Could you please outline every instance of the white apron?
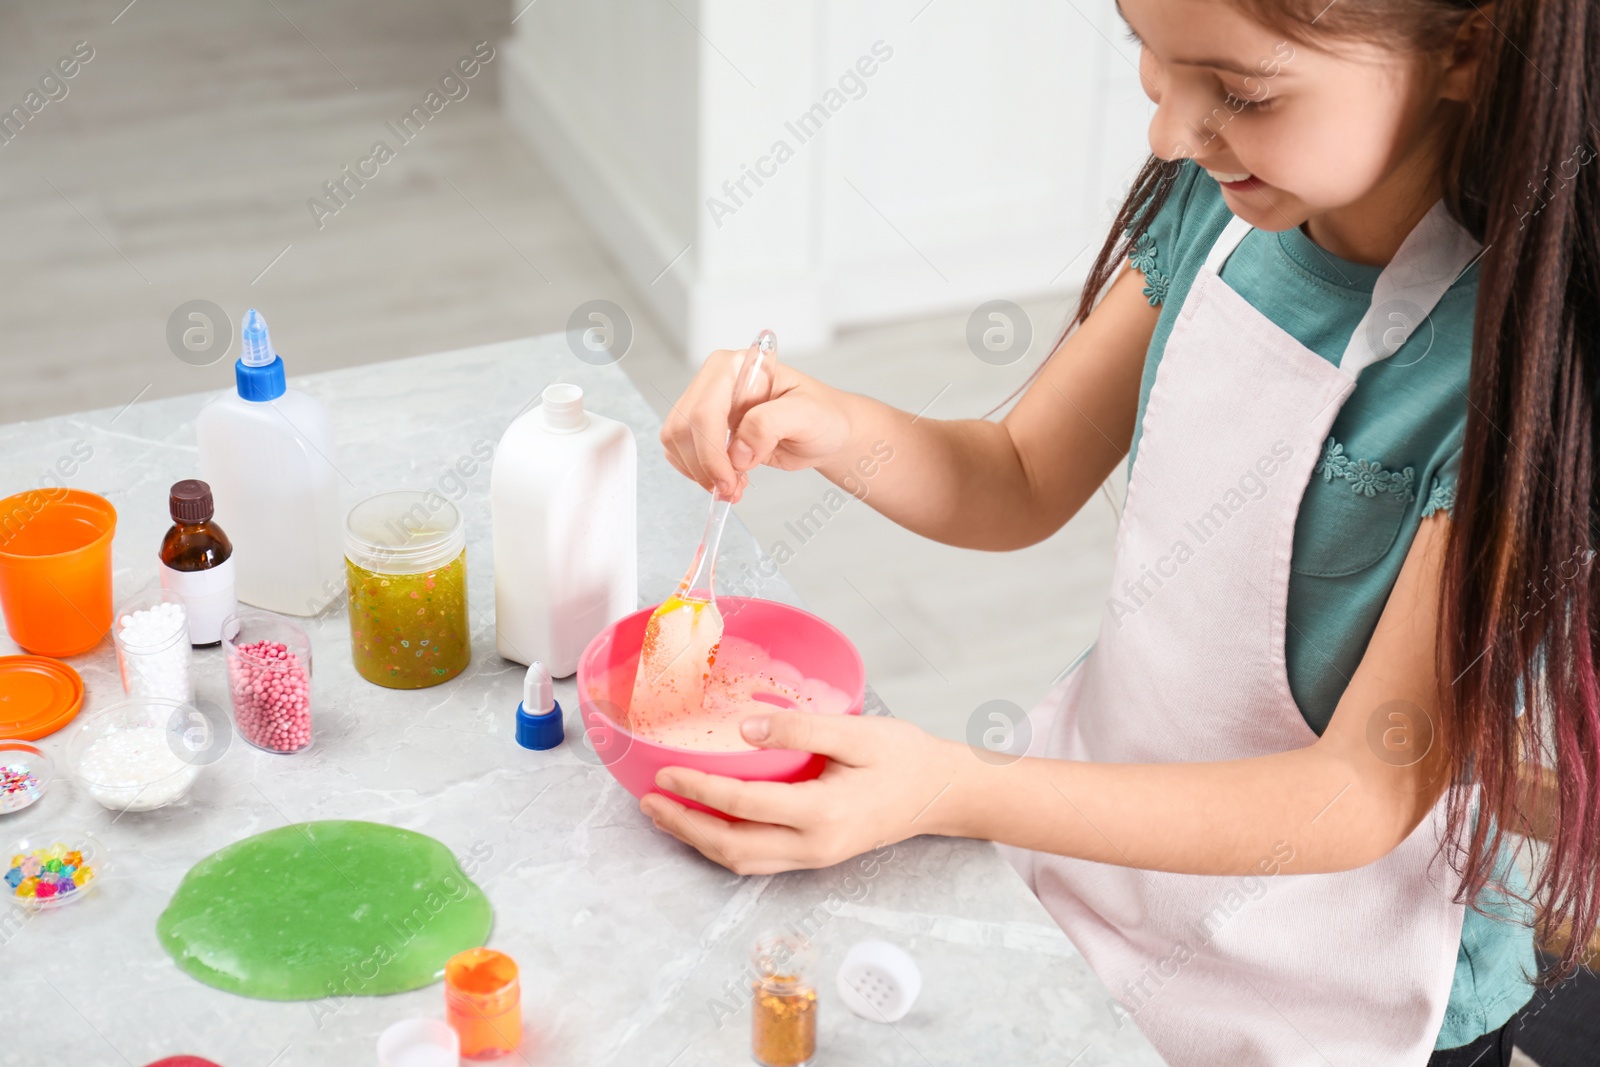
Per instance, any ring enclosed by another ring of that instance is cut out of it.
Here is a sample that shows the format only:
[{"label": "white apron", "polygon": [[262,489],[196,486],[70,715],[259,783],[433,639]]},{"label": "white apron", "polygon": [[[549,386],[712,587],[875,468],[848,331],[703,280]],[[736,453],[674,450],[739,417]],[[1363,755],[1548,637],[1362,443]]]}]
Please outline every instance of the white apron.
[{"label": "white apron", "polygon": [[[1031,713],[1030,755],[1101,762],[1149,763],[1233,760],[1300,748],[1317,740],[1291,696],[1285,665],[1286,607],[1296,515],[1329,428],[1363,368],[1391,354],[1480,250],[1439,204],[1414,229],[1376,283],[1373,302],[1336,368],[1247,304],[1218,277],[1224,261],[1251,227],[1235,217],[1219,237],[1178,314],[1149,398],[1116,545],[1112,591],[1093,650]],[[1116,998],[1120,1021],[1132,1019],[1173,1066],[1425,1065],[1439,1033],[1456,962],[1463,915],[1440,843],[1444,801],[1404,842],[1380,861],[1346,873],[1298,875],[1286,859],[1295,842],[1261,842],[1263,869],[1282,871],[1273,877],[1194,876],[1142,871],[1006,847],[1002,849]]]}]

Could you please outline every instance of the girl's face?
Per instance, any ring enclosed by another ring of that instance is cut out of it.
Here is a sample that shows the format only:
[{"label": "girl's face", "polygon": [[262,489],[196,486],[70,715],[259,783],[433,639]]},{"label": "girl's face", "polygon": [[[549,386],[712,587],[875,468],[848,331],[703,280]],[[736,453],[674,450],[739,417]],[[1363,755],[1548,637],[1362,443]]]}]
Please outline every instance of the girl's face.
[{"label": "girl's face", "polygon": [[1441,100],[1459,90],[1447,66],[1356,41],[1330,41],[1328,52],[1290,41],[1222,0],[1121,0],[1120,9],[1141,46],[1140,75],[1145,92],[1158,107],[1149,127],[1152,152],[1165,159],[1192,158],[1218,181],[1231,211],[1260,229],[1282,230],[1366,200],[1382,190],[1431,183],[1433,173],[1431,140]]}]

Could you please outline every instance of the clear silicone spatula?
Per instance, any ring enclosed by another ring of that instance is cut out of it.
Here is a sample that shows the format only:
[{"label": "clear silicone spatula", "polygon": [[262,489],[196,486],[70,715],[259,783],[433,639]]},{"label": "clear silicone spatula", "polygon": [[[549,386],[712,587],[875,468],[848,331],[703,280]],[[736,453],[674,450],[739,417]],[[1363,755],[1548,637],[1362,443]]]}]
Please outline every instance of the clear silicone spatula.
[{"label": "clear silicone spatula", "polygon": [[[714,494],[702,538],[690,567],[672,595],[659,605],[648,619],[628,713],[628,726],[636,734],[648,735],[654,727],[675,723],[700,711],[705,685],[723,635],[723,622],[714,594],[714,571],[717,552],[732,501],[718,490]],[[726,449],[747,410],[771,398],[776,364],[776,338],[771,330],[763,330],[747,350],[735,376],[726,435],[721,446]]]}]

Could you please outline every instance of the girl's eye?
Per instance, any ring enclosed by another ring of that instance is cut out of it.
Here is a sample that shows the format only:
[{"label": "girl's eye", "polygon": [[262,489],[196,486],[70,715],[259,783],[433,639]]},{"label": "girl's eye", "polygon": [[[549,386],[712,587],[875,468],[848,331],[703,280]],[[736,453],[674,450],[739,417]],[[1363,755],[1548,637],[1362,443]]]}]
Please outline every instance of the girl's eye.
[{"label": "girl's eye", "polygon": [[1225,102],[1235,113],[1251,109],[1258,111],[1266,110],[1272,103],[1271,99],[1264,94],[1247,94],[1224,88]]}]

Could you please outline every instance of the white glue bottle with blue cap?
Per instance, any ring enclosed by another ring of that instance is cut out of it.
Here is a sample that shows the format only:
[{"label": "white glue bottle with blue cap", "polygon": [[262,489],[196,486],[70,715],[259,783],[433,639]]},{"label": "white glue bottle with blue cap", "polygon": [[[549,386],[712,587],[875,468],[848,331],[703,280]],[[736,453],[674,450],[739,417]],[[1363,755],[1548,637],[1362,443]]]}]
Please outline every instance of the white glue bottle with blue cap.
[{"label": "white glue bottle with blue cap", "polygon": [[560,705],[554,697],[551,673],[541,662],[535,661],[529,668],[524,678],[523,697],[516,714],[516,740],[524,749],[547,750],[560,745],[565,738]]},{"label": "white glue bottle with blue cap", "polygon": [[211,486],[217,523],[227,530],[234,547],[236,596],[239,601],[280,613],[305,616],[317,614],[344,589],[342,537],[333,423],[323,404],[286,384],[283,360],[274,351],[265,321],[253,307],[247,313],[241,329],[242,356],[235,365],[236,388],[206,403],[196,420],[201,477]]}]

